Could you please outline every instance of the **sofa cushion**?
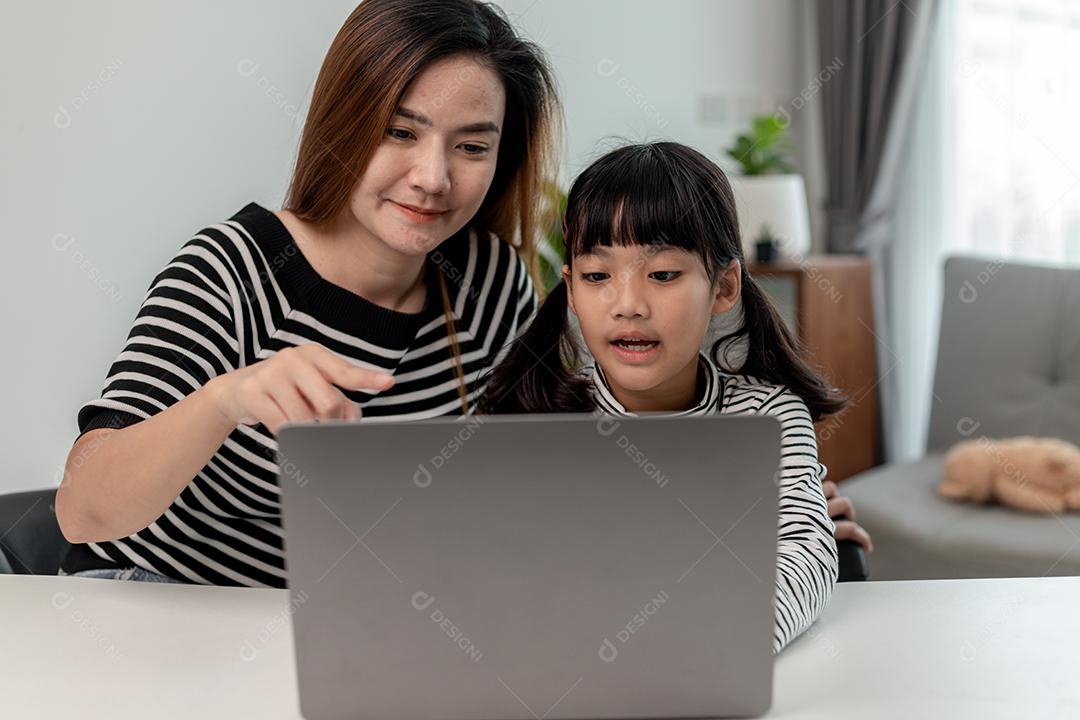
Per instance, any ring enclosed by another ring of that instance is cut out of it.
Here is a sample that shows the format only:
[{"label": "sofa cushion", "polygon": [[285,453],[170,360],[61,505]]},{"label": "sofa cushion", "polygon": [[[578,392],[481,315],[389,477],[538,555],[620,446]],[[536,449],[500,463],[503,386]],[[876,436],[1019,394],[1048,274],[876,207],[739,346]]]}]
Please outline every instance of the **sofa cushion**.
[{"label": "sofa cushion", "polygon": [[870,580],[946,578],[1080,575],[1080,512],[1058,516],[1030,514],[1000,506],[950,502],[939,497],[935,491],[942,478],[943,454],[932,454],[918,461],[888,465],[861,474],[841,484],[839,493],[853,498],[857,521],[873,535],[874,551],[869,557]]}]

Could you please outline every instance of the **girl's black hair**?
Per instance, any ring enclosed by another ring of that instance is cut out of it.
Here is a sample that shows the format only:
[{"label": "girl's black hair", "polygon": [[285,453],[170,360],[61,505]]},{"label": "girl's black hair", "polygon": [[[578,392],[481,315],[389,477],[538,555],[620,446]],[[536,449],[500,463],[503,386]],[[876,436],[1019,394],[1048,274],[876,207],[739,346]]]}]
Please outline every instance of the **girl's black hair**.
[{"label": "girl's black hair", "polygon": [[[565,263],[572,268],[573,258],[603,246],[675,246],[701,256],[708,276],[715,283],[733,258],[740,262],[742,318],[739,328],[717,340],[710,349],[713,360],[724,372],[744,374],[769,383],[783,385],[804,400],[814,421],[842,410],[848,401],[829,388],[801,357],[802,348],[767,297],[745,268],[733,192],[723,171],[699,152],[678,143],[660,142],[625,146],[600,157],[575,180],[569,193],[565,218]],[[551,292],[526,330],[512,345],[505,359],[489,374],[478,410],[485,413],[583,412],[595,409],[588,380],[579,375],[582,353],[571,335],[567,314],[568,304],[566,283],[561,281]],[[747,352],[744,363],[736,370],[727,366],[727,352],[738,338],[746,338]]]}]

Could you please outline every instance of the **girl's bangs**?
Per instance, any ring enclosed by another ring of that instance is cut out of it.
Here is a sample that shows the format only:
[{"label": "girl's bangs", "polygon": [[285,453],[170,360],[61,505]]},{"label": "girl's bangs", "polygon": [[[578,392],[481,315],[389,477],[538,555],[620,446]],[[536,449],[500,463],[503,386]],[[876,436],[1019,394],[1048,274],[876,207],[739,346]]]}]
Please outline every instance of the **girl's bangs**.
[{"label": "girl's bangs", "polygon": [[704,208],[697,206],[707,198],[694,197],[695,180],[662,163],[645,147],[642,151],[615,157],[602,158],[579,177],[571,190],[566,220],[567,250],[571,257],[591,253],[596,247],[627,246],[673,246],[698,254],[708,268],[710,255],[701,216]]}]

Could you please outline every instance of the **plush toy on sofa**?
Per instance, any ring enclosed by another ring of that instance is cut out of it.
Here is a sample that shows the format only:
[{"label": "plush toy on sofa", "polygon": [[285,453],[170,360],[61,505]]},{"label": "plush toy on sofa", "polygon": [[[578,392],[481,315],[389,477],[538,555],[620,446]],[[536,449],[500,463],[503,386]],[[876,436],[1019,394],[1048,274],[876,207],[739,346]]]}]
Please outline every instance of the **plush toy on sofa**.
[{"label": "plush toy on sofa", "polygon": [[944,460],[944,479],[938,488],[939,495],[952,500],[969,500],[982,503],[996,501],[1030,512],[1059,513],[1069,510],[1080,510],[1080,448],[1071,443],[1054,438],[1019,437],[1005,440],[980,439],[963,441],[950,450]]}]

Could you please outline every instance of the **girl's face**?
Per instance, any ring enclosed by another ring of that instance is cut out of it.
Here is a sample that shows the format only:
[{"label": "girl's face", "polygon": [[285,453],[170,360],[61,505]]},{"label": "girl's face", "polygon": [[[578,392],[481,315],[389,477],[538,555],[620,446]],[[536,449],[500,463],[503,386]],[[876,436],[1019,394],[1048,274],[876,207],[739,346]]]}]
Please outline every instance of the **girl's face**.
[{"label": "girl's face", "polygon": [[500,79],[492,70],[467,56],[455,56],[433,63],[416,78],[403,98],[382,141],[352,193],[349,204],[353,218],[363,234],[406,256],[423,256],[461,229],[476,214],[491,184],[495,171],[505,107],[505,92]]},{"label": "girl's face", "polygon": [[715,286],[710,280],[699,255],[670,245],[596,247],[591,253],[574,257],[572,274],[566,265],[562,273],[567,283],[569,306],[578,318],[587,348],[604,372],[616,398],[631,412],[682,410],[695,401],[698,354],[712,315],[730,311],[740,294],[739,265],[735,260],[724,270]]}]

